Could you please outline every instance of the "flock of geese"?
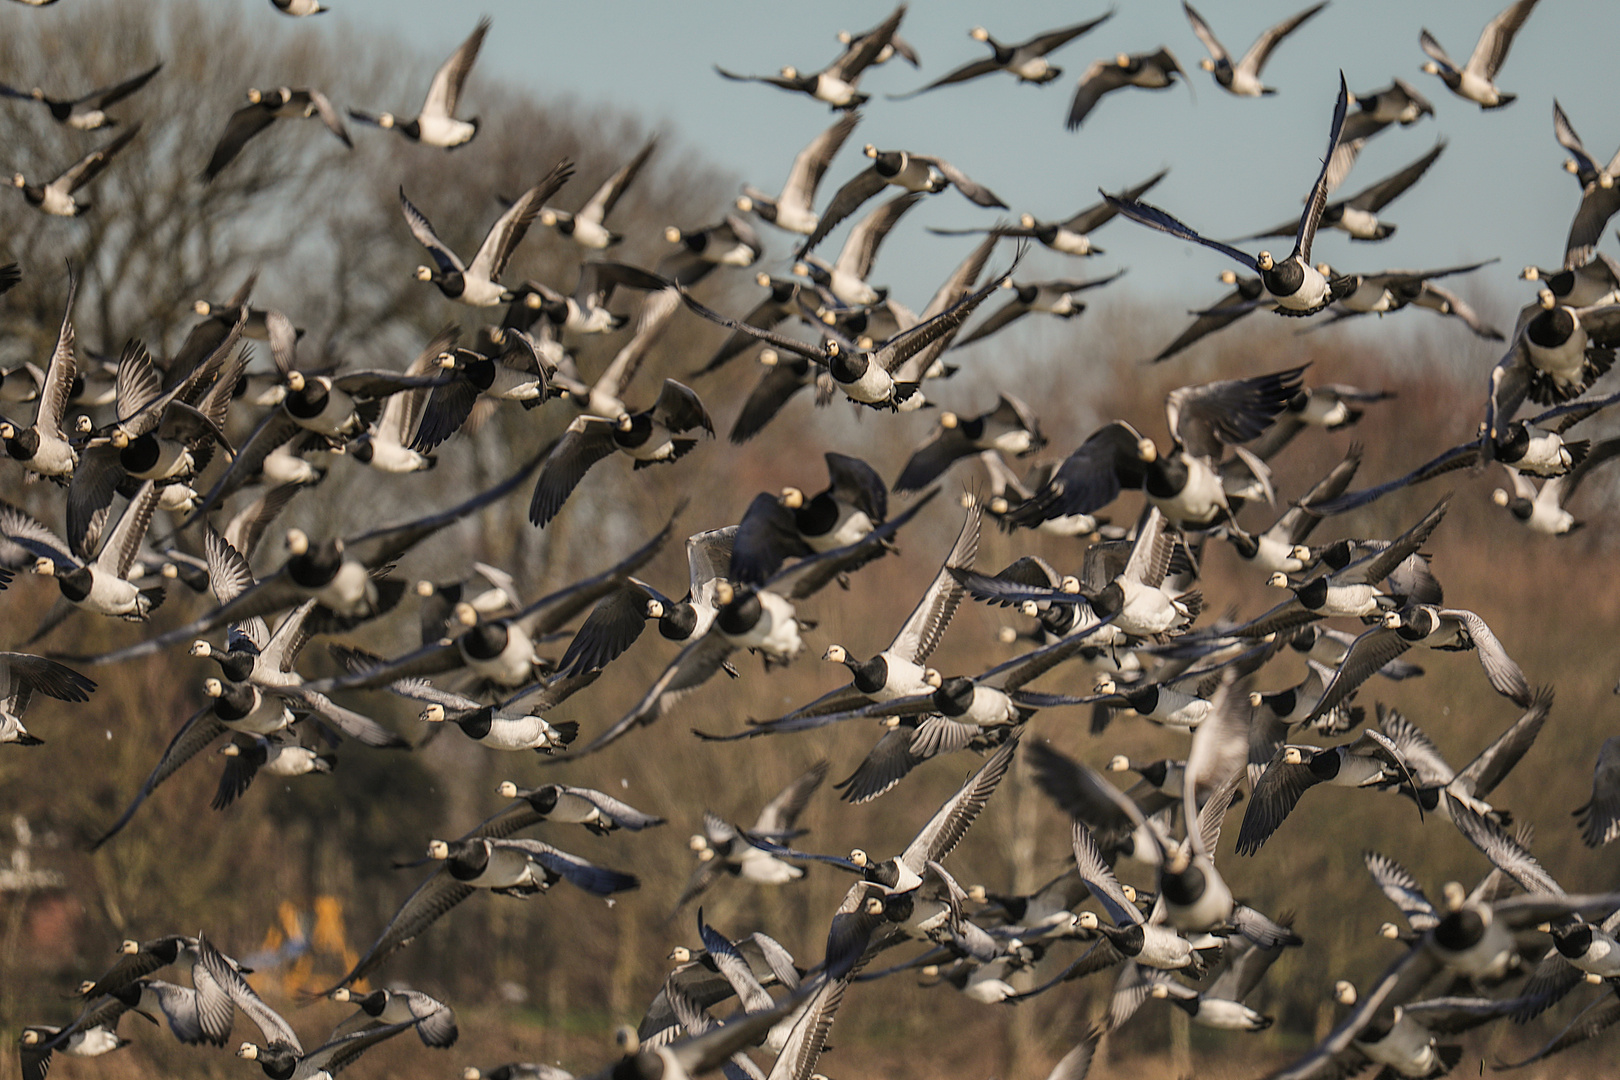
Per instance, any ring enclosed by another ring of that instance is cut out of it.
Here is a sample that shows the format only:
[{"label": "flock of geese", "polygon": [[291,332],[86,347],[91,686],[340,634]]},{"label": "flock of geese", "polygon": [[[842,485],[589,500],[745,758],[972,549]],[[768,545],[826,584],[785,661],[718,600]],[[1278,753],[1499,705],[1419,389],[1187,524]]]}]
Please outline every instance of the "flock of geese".
[{"label": "flock of geese", "polygon": [[[703,920],[617,1059],[586,1071],[618,1079],[675,1080],[712,1070],[770,1080],[810,1080],[844,996],[856,981],[916,971],[988,1005],[1024,999],[1084,978],[1113,984],[1108,1008],[1051,1076],[1082,1080],[1100,1039],[1156,1000],[1208,1027],[1257,1032],[1272,1022],[1244,1002],[1285,949],[1310,949],[1285,916],[1246,905],[1242,859],[1267,843],[1313,786],[1399,795],[1460,832],[1490,864],[1478,882],[1427,892],[1418,875],[1372,850],[1365,865],[1398,912],[1381,931],[1388,970],[1368,986],[1337,985],[1340,1021],[1280,1077],[1436,1077],[1459,1063],[1464,1030],[1535,1019],[1571,994],[1590,1002],[1529,1061],[1592,1038],[1620,1018],[1620,893],[1566,891],[1489,797],[1532,747],[1554,704],[1475,611],[1449,605],[1423,548],[1445,525],[1449,494],[1397,536],[1310,541],[1324,520],[1452,471],[1502,469],[1496,501],[1533,532],[1559,536],[1578,526],[1568,500],[1620,445],[1573,430],[1620,401],[1592,393],[1620,344],[1620,265],[1596,247],[1620,201],[1620,157],[1600,166],[1555,103],[1555,131],[1582,191],[1560,268],[1525,270],[1538,291],[1508,333],[1489,327],[1439,280],[1477,267],[1357,274],[1312,259],[1321,228],[1373,243],[1395,229],[1378,214],[1421,178],[1445,144],[1349,198],[1335,197],[1366,140],[1437,111],[1405,80],[1368,94],[1321,86],[1326,146],[1274,167],[1310,182],[1300,219],[1253,236],[1293,238],[1285,256],[1216,241],[1144,199],[1157,176],[1056,223],[1026,215],[991,225],[918,314],[869,281],[876,250],[916,202],[951,187],[979,207],[1006,208],[1000,197],[935,154],[868,145],[852,170],[839,162],[869,100],[860,80],[883,62],[921,63],[901,34],[904,4],[820,71],[720,75],[812,97],[840,114],[797,158],[777,196],[750,186],[714,225],[667,231],[672,254],[651,268],[612,261],[614,207],[656,148],[633,148],[593,192],[564,160],[510,203],[471,258],[457,253],[400,187],[403,223],[429,255],[415,276],[457,304],[494,313],[464,344],[447,329],[402,370],[337,370],[300,359],[296,314],[253,306],[250,280],[224,303],[207,303],[174,357],[128,343],[105,402],[78,396],[71,267],[55,352],[4,383],[6,473],[52,520],[0,502],[4,586],[52,577],[61,597],[25,648],[81,612],[151,626],[134,644],[94,657],[1,654],[0,742],[19,755],[44,741],[23,724],[32,696],[85,703],[97,688],[84,671],[186,648],[220,669],[99,847],[140,826],[140,808],[175,771],[227,736],[216,809],[241,798],[259,773],[287,779],[332,770],[331,744],[402,747],[412,740],[365,715],[366,691],[419,700],[424,725],[451,725],[496,753],[532,752],[588,781],[594,753],[681,709],[681,698],[756,652],[768,670],[804,656],[812,598],[897,549],[940,563],[885,649],[825,648],[849,681],[779,717],[733,724],[711,709],[704,740],[752,740],[872,718],[881,738],[839,789],[846,803],[884,798],[929,759],[974,750],[983,760],[897,854],[803,850],[795,823],[829,775],[822,761],[781,792],[747,827],[711,812],[690,843],[697,864],[677,908],[730,878],[787,888],[817,862],[851,875],[819,956],[796,961],[763,927],[734,938]],[[802,391],[887,416],[922,408],[953,371],[946,352],[1036,313],[1071,318],[1094,282],[1015,279],[1031,244],[1079,258],[1098,251],[1090,235],[1116,215],[1225,255],[1233,289],[1155,357],[1160,362],[1254,311],[1321,320],[1427,307],[1504,348],[1478,386],[1479,436],[1393,480],[1353,491],[1359,448],[1303,492],[1275,491],[1270,463],[1292,441],[1347,427],[1387,397],[1298,367],[1175,389],[1164,399],[1167,442],[1143,434],[1152,417],[1112,419],[1065,456],[1024,472],[1010,463],[1046,446],[1037,411],[1008,392],[976,416],[946,411],[905,463],[825,453],[826,477],[797,461],[732,524],[681,503],[661,530],[592,576],[538,598],[520,595],[508,570],[481,564],[462,582],[408,584],[392,568],[425,538],[524,491],[534,528],[590,505],[590,469],[614,455],[678,490],[687,455],[723,453],[701,394],[681,381],[635,387],[635,375],[675,318],[705,318],[728,331],[693,383],[754,354],[762,371],[728,438],[746,444]],[[22,1076],[42,1080],[55,1053],[95,1057],[127,1044],[126,1011],[162,1019],[181,1043],[227,1046],[239,1009],[262,1035],[235,1050],[274,1080],[330,1078],[379,1041],[408,1032],[439,1049],[458,1038],[452,1007],[414,989],[358,989],[421,933],[479,890],[529,898],[559,883],[605,898],[638,887],[638,877],[564,851],[569,823],[602,835],[656,829],[665,819],[586,785],[506,785],[507,806],[460,837],[425,842],[426,876],[330,997],[359,1009],[312,1050],[204,933],[123,942],[114,966],[81,986],[79,1015],[21,1031]],[[468,423],[517,406],[573,415],[562,437],[488,489],[424,516],[341,536],[270,530],[289,502],[318,500],[331,467],[416,473],[465,442]],[[1013,897],[959,884],[948,859],[1020,754],[1072,824],[1073,865],[1035,893]],[[202,171],[208,182],[274,122],[315,117],[347,146],[350,120],[446,150],[487,137],[457,106],[490,24],[483,20],[437,72],[416,116],[338,108],[313,87],[249,91]],[[1371,678],[1410,679],[1425,649],[1474,651],[1489,686],[1520,715],[1461,769],[1408,717],[1353,702]],[[5,96],[48,107],[70,146],[117,131],[53,180],[15,185],[44,214],[93,213],[81,193],[141,131],[115,118],[160,66],[70,99],[0,86]],[[1164,759],[1107,763],[1136,780],[1126,789],[1027,730],[1036,713],[1079,708],[1097,732],[1126,721],[1164,728]],[[1490,21],[1461,66],[1424,30],[1425,66],[1460,102],[1494,110],[1515,100],[1495,82],[1536,0],[1519,0]],[[678,652],[626,715],[568,724],[545,715],[598,678],[652,624]],[[983,671],[939,672],[929,659],[964,601],[1008,607],[1033,621],[1017,655]],[[972,30],[990,52],[911,91],[917,95],[1003,73],[1037,84],[1061,77],[1049,57],[1085,34],[1104,35],[1108,13],[1015,44]],[[1236,61],[1197,11],[1182,5],[1217,85],[1235,96],[1263,96],[1265,61],[1322,3],[1271,27]],[[1094,62],[1079,79],[1066,124],[1075,128],[1113,92],[1188,79],[1169,48]],[[755,266],[764,254],[757,221],[794,236],[793,276],[758,275],[758,305],[736,314],[710,309],[687,290],[710,274]],[[1074,571],[1028,555],[993,574],[975,564],[983,519],[1075,539]],[[584,265],[575,289],[502,277],[534,222],[577,244]],[[1212,619],[1199,589],[1201,562],[1224,543],[1278,599]],[[1579,826],[1594,849],[1620,837],[1620,738],[1605,742]],[[975,471],[953,535],[912,535],[947,473]],[[344,641],[362,623],[420,620],[419,648],[381,657]],[[636,576],[663,546],[684,535],[689,579],[661,587]],[[620,332],[627,343],[594,380],[574,366],[579,342]],[[1093,694],[1034,690],[1041,675],[1077,663],[1093,671]],[[343,674],[308,680],[299,656],[314,638],[329,638]],[[1261,670],[1289,653],[1308,658],[1303,682],[1266,693]],[[466,1080],[568,1076],[549,1064],[465,1068]],[[1098,518],[1126,490],[1146,496],[1129,529]],[[832,262],[815,251],[827,234],[874,202]],[[250,383],[248,338],[266,341],[274,371]],[[1222,827],[1237,814],[1236,855],[1215,864]],[[326,10],[310,0],[272,0],[293,18]],[[0,278],[60,273],[45,257]],[[835,166],[850,174],[828,199],[817,192]]]}]

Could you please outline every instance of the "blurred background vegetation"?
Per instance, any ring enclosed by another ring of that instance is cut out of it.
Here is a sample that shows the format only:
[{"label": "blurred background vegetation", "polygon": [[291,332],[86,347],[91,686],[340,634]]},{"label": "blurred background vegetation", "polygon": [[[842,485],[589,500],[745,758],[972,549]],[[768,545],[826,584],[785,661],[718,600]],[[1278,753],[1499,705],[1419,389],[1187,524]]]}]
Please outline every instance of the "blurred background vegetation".
[{"label": "blurred background vegetation", "polygon": [[[877,737],[867,725],[729,744],[700,744],[687,729],[724,731],[785,710],[842,681],[844,672],[815,659],[833,641],[865,656],[886,644],[954,538],[960,511],[941,498],[900,538],[904,557],[885,559],[805,606],[819,625],[800,664],[765,677],[751,657],[683,702],[665,721],[566,771],[486,750],[450,731],[413,753],[342,747],[336,772],[282,783],[266,777],[224,814],[206,809],[219,772],[207,753],[163,786],[124,833],[94,856],[83,849],[134,794],[212,671],[183,653],[91,673],[101,686],[87,706],[38,701],[28,724],[48,745],[0,752],[0,852],[62,879],[60,887],[0,895],[0,1035],[10,1047],[22,1023],[66,1022],[73,986],[105,969],[119,940],[201,930],[238,957],[273,949],[298,932],[321,938],[293,975],[268,969],[260,988],[281,1009],[346,970],[342,947],[364,951],[423,873],[389,868],[495,811],[497,782],[557,780],[599,788],[670,820],[665,828],[597,840],[576,829],[541,834],[570,851],[641,876],[642,888],[609,904],[567,888],[527,902],[476,895],[386,964],[380,978],[441,995],[461,1013],[462,1042],[445,1054],[397,1039],[358,1069],[421,1078],[522,1058],[590,1070],[611,1057],[611,1027],[635,1022],[662,982],[671,946],[696,943],[691,909],[668,918],[693,861],[685,843],[706,809],[746,823],[780,787],[822,756],[844,777]],[[0,307],[0,364],[47,357],[61,316],[65,260],[85,269],[76,314],[81,355],[115,355],[128,336],[171,354],[192,322],[192,301],[226,296],[257,269],[255,303],[287,311],[306,330],[301,356],[399,369],[441,325],[470,320],[409,274],[422,259],[397,210],[401,183],[456,250],[471,250],[501,205],[565,156],[579,165],[559,204],[575,207],[648,136],[633,116],[548,107],[480,76],[469,93],[484,134],[450,155],[361,129],[350,153],[313,124],[279,123],[207,187],[200,166],[247,86],[318,86],[339,104],[414,100],[435,57],[412,56],[390,41],[245,33],[207,3],[123,4],[83,3],[57,32],[0,39],[4,78],[58,93],[107,83],[162,59],[164,73],[120,111],[146,129],[92,190],[95,212],[71,222],[43,218],[14,195],[0,196],[0,231],[26,276]],[[930,395],[964,414],[985,410],[1003,388],[1036,405],[1056,455],[1115,415],[1160,438],[1162,395],[1182,384],[1309,363],[1308,382],[1345,382],[1398,394],[1344,434],[1306,434],[1278,462],[1278,494],[1294,498],[1357,442],[1366,448],[1360,483],[1376,482],[1474,434],[1494,346],[1419,312],[1316,333],[1261,314],[1159,367],[1140,363],[1181,330],[1184,313],[1146,308],[1116,286],[1077,321],[1026,323],[960,354],[962,373]],[[1430,549],[1449,602],[1480,612],[1533,681],[1558,687],[1549,728],[1495,800],[1537,827],[1536,854],[1569,889],[1620,888],[1613,856],[1582,848],[1569,812],[1586,799],[1595,752],[1613,725],[1620,591],[1613,588],[1612,486],[1599,477],[1583,489],[1581,513],[1598,524],[1561,541],[1532,536],[1488,502],[1498,478],[1462,474],[1325,525],[1318,535],[1394,536],[1448,489],[1458,494]],[[1361,865],[1365,847],[1397,857],[1428,887],[1484,874],[1484,860],[1441,819],[1421,823],[1407,800],[1333,790],[1308,799],[1255,859],[1221,856],[1238,893],[1268,912],[1293,911],[1306,947],[1285,954],[1251,1003],[1278,1020],[1263,1036],[1193,1032],[1200,1075],[1243,1076],[1306,1046],[1334,1019],[1328,989],[1341,976],[1365,985],[1394,955],[1375,930],[1391,913]],[[404,577],[451,580],[477,558],[510,568],[529,598],[602,568],[656,529],[681,495],[691,496],[681,535],[734,522],[757,491],[823,485],[822,451],[859,453],[890,477],[938,414],[855,416],[843,405],[815,412],[803,396],[746,448],[716,440],[671,470],[595,469],[551,527],[532,530],[518,498],[442,535],[401,564]],[[821,1069],[834,1076],[1041,1075],[1077,1038],[1112,986],[1104,975],[1014,1008],[982,1005],[901,976],[850,993]],[[504,410],[479,433],[447,443],[434,474],[399,479],[340,460],[323,486],[295,500],[286,523],[337,535],[453,503],[557,435],[570,412]],[[958,877],[998,892],[1030,889],[1071,860],[1067,827],[1018,767],[951,862]],[[1516,717],[1466,655],[1425,653],[1422,680],[1368,683],[1358,700],[1404,709],[1459,767]],[[697,149],[665,143],[616,213],[621,260],[652,266],[665,251],[663,225],[699,226],[723,214],[737,180],[708,168]],[[960,755],[929,763],[879,801],[851,808],[824,787],[802,819],[815,850],[899,850],[974,764]],[[796,886],[770,890],[724,880],[702,899],[707,919],[733,937],[763,929],[813,965],[846,879],[817,866]],[[54,1077],[238,1076],[251,1066],[125,1021],[135,1047],[91,1062],[58,1056]],[[1083,711],[1046,711],[1027,733],[1100,766],[1116,752],[1146,759],[1185,752],[1180,737],[1125,718],[1095,739]],[[555,712],[590,736],[636,700],[673,653],[650,633],[594,686]],[[53,175],[99,140],[57,127],[35,106],[5,102],[7,164],[30,175]],[[1012,654],[995,632],[1016,617],[965,604],[933,662],[944,672],[977,671]],[[1096,1075],[1152,1076],[1165,1069],[1169,1008],[1153,1002],[1113,1039]],[[627,396],[636,404],[706,361],[722,332],[680,316]],[[1255,574],[1215,544],[1204,566],[1205,611],[1255,613],[1274,601]],[[578,249],[536,227],[506,275],[571,289]],[[1042,535],[986,533],[978,565],[993,571],[1025,552],[1077,569],[1082,547]],[[50,583],[23,579],[4,596],[8,646],[24,639],[56,594]],[[76,618],[46,642],[57,651],[88,654],[149,631]],[[741,360],[697,386],[724,431],[756,376]],[[347,701],[414,739],[424,733],[413,705],[377,693]],[[717,278],[698,291],[709,304],[736,312],[752,301],[752,281]],[[384,652],[409,647],[409,617],[344,638]],[[679,596],[687,571],[677,542],[641,575]],[[1473,1045],[1484,1059],[1530,1044],[1525,1030],[1494,1028]],[[1472,295],[1487,320],[1510,326],[1519,297]],[[1290,655],[1261,673],[1260,690],[1297,683],[1304,668]],[[174,626],[202,603],[174,592],[152,629]],[[55,492],[11,493],[55,525]],[[324,1031],[340,1007],[320,1003],[293,1023]],[[1076,667],[1042,685],[1084,693],[1091,676]],[[595,343],[580,359],[590,376],[623,340]],[[319,641],[306,652],[306,675],[335,670]],[[1108,511],[1120,523],[1137,513],[1130,495]],[[0,1056],[0,1080],[17,1075],[10,1052]]]}]

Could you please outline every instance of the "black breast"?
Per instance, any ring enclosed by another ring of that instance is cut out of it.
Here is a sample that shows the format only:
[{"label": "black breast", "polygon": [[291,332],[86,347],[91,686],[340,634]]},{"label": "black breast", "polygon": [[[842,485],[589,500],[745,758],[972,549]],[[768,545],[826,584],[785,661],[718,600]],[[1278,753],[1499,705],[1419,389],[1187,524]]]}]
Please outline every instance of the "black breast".
[{"label": "black breast", "polygon": [[1290,296],[1299,291],[1304,281],[1305,276],[1303,267],[1296,260],[1290,259],[1274,265],[1271,270],[1261,271],[1261,277],[1267,290],[1274,296]]},{"label": "black breast", "polygon": [[1485,924],[1478,912],[1465,908],[1459,911],[1451,913],[1442,918],[1433,931],[1435,942],[1443,948],[1455,952],[1461,952],[1479,943],[1485,932]]},{"label": "black breast", "polygon": [[1187,869],[1179,873],[1165,872],[1162,878],[1162,892],[1167,900],[1178,905],[1187,906],[1197,902],[1206,892],[1208,883],[1205,873],[1195,865],[1190,865]]},{"label": "black breast", "polygon": [[1554,348],[1565,344],[1575,331],[1575,320],[1570,310],[1558,305],[1549,311],[1542,311],[1532,318],[1526,327],[1526,335],[1533,344],[1545,348]]},{"label": "black breast", "polygon": [[751,592],[746,595],[736,598],[733,603],[722,608],[717,615],[716,622],[724,633],[736,636],[745,634],[756,626],[762,617],[763,611],[757,594]]}]

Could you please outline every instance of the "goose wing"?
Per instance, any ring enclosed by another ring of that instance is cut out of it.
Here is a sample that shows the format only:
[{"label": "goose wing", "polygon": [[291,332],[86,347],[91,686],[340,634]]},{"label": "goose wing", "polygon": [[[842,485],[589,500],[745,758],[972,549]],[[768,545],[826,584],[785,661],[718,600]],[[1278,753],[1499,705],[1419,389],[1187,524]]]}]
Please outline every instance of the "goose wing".
[{"label": "goose wing", "polygon": [[1239,61],[1237,67],[1251,72],[1258,78],[1271,53],[1282,40],[1326,6],[1326,0],[1316,4],[1274,25],[1263,32]]},{"label": "goose wing", "polygon": [[566,159],[557,163],[540,183],[524,192],[495,222],[468,268],[469,275],[495,281],[500,277],[513,253],[544,204],[573,174],[574,164]]},{"label": "goose wing", "polygon": [[[403,214],[413,235],[429,252],[441,273],[465,272],[466,268],[454,251],[439,239],[431,223],[407,198],[401,185],[399,195]],[[491,231],[491,237],[498,232],[500,221]],[[502,220],[511,214],[510,209]],[[487,237],[485,243],[490,244]]]},{"label": "goose wing", "polygon": [[1299,223],[1293,254],[1306,264],[1310,265],[1312,244],[1330,192],[1330,171],[1340,140],[1348,106],[1348,90],[1342,71],[1340,86],[1333,113],[1327,150],[1317,179],[1310,191]]},{"label": "goose wing", "polygon": [[97,177],[120,151],[124,149],[138,134],[142,126],[138,121],[127,128],[111,142],[82,158],[53,181],[51,186],[60,186],[71,192],[77,190]]},{"label": "goose wing", "polygon": [[475,61],[491,23],[488,17],[481,19],[469,36],[435,73],[420,115],[446,118],[453,117],[466,79]]},{"label": "goose wing", "polygon": [[965,590],[950,571],[954,570],[970,570],[976,557],[982,517],[982,507],[976,498],[967,509],[961,529],[941,568],[891,643],[890,650],[919,664],[924,663],[932,653],[950,622]]},{"label": "goose wing", "polygon": [[1486,25],[1464,69],[1492,81],[1504,62],[1513,39],[1530,15],[1538,0],[1516,0]]},{"label": "goose wing", "polygon": [[226,731],[225,727],[215,714],[211,703],[188,718],[167,746],[158,763],[126,810],[91,846],[91,850],[96,850],[118,833],[130,820],[139,807],[156,788],[179,768]]},{"label": "goose wing", "polygon": [[385,928],[381,936],[341,980],[321,995],[326,996],[331,990],[346,986],[366,977],[394,953],[416,937],[441,916],[474,893],[475,887],[458,881],[442,868],[421,883],[407,898]]}]

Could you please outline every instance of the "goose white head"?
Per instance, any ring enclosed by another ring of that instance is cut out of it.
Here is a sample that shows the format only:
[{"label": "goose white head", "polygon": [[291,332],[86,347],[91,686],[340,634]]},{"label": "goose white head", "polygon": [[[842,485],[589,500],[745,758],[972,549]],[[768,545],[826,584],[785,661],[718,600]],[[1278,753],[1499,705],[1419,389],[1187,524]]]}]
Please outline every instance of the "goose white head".
[{"label": "goose white head", "polygon": [[780,502],[784,507],[795,510],[801,508],[805,502],[805,496],[802,490],[795,487],[786,487],[781,491]]},{"label": "goose white head", "polygon": [[519,789],[514,782],[509,780],[501,782],[496,791],[501,797],[510,799],[516,797]]},{"label": "goose white head", "polygon": [[845,663],[848,658],[847,650],[841,645],[834,644],[828,647],[824,654],[823,659],[830,662],[840,664]]},{"label": "goose white head", "polygon": [[310,550],[310,541],[308,535],[300,529],[294,528],[288,530],[285,540],[286,549],[292,556],[302,556]]},{"label": "goose white head", "polygon": [[1008,626],[1002,626],[998,630],[996,635],[998,642],[1004,645],[1010,645],[1017,641],[1018,633],[1015,627]]},{"label": "goose white head", "polygon": [[250,1042],[243,1042],[236,1051],[236,1056],[243,1059],[257,1061],[259,1054],[259,1048],[254,1044]]},{"label": "goose white head", "polygon": [[1113,678],[1107,674],[1103,674],[1098,676],[1094,684],[1094,690],[1095,694],[1110,695],[1117,692],[1117,687]]},{"label": "goose white head", "polygon": [[56,571],[55,562],[47,557],[38,557],[34,564],[34,570],[37,575],[50,577],[55,575]]},{"label": "goose white head", "polygon": [[1400,935],[1400,930],[1396,925],[1390,922],[1383,922],[1379,928],[1378,933],[1383,938],[1393,940],[1398,939]]},{"label": "goose white head", "polygon": [[868,143],[863,148],[863,154],[870,159],[875,159],[878,155],[878,151],[874,144]]},{"label": "goose white head", "polygon": [[958,417],[955,413],[947,411],[941,414],[939,420],[940,427],[947,430],[955,429],[960,422]]},{"label": "goose white head", "polygon": [[667,242],[673,244],[681,242],[682,238],[682,234],[680,229],[674,226],[669,226],[664,229],[663,235]]},{"label": "goose white head", "polygon": [[559,220],[557,214],[554,210],[547,208],[540,213],[540,220],[543,226],[550,227],[555,226]]},{"label": "goose white head", "polygon": [[1286,574],[1279,571],[1272,574],[1268,579],[1268,584],[1273,587],[1281,588],[1285,588],[1289,587],[1289,580]]},{"label": "goose white head", "polygon": [[854,848],[849,855],[849,861],[854,865],[862,869],[867,868],[871,863],[868,853],[861,848]]},{"label": "goose white head", "polygon": [[1079,914],[1076,925],[1083,930],[1096,930],[1100,924],[1097,916],[1094,912],[1086,911]]},{"label": "goose white head", "polygon": [[241,755],[241,748],[233,741],[225,744],[218,752],[222,755],[232,757],[237,757]]},{"label": "goose white head", "polygon": [[1539,268],[1533,265],[1529,265],[1522,270],[1519,276],[1522,280],[1531,281],[1539,280],[1540,276]]},{"label": "goose white head", "polygon": [[1263,695],[1257,691],[1251,691],[1248,695],[1248,701],[1251,708],[1256,708],[1260,707],[1263,701]]},{"label": "goose white head", "polygon": [[665,607],[658,599],[648,599],[645,610],[648,619],[658,619],[662,618],[666,611]]},{"label": "goose white head", "polygon": [[767,348],[761,350],[758,356],[758,361],[762,366],[769,367],[775,367],[779,362],[780,357],[776,350]]},{"label": "goose white head", "polygon": [[1032,214],[1024,213],[1019,218],[1021,228],[1028,229],[1033,229],[1036,224],[1036,219]]},{"label": "goose white head", "polygon": [[1451,881],[1444,884],[1442,893],[1446,908],[1450,912],[1455,912],[1461,910],[1467,900],[1467,892],[1459,882]]},{"label": "goose white head", "polygon": [[1236,272],[1231,270],[1224,270],[1219,275],[1219,280],[1223,283],[1229,285],[1235,284],[1238,279]]},{"label": "goose white head", "polygon": [[1138,441],[1137,447],[1138,457],[1143,463],[1150,464],[1156,460],[1158,455],[1157,449],[1152,439],[1144,437]]},{"label": "goose white head", "polygon": [[788,65],[780,69],[780,73],[783,78],[792,80],[798,78],[799,74],[795,66]]},{"label": "goose white head", "polygon": [[1395,610],[1386,613],[1383,618],[1383,626],[1388,629],[1398,629],[1402,626],[1403,618],[1399,610]]},{"label": "goose white head", "polygon": [[1268,251],[1261,251],[1256,260],[1256,265],[1259,270],[1264,271],[1269,271],[1273,269],[1275,264],[1272,254]]},{"label": "goose white head", "polygon": [[1555,297],[1551,290],[1543,288],[1538,290],[1537,297],[1539,306],[1544,310],[1551,310],[1555,307],[1557,302]]},{"label": "goose white head", "polygon": [[443,723],[446,719],[446,713],[442,704],[434,703],[425,707],[419,715],[421,721],[429,723]]},{"label": "goose white head", "polygon": [[1202,58],[1199,63],[1199,67],[1206,72],[1214,72],[1214,63],[1212,59],[1208,58]]},{"label": "goose white head", "polygon": [[350,1001],[353,995],[349,988],[345,987],[339,987],[331,992],[330,996],[331,1000],[342,1003]]},{"label": "goose white head", "polygon": [[936,690],[942,686],[943,680],[942,674],[936,669],[930,668],[925,669],[923,680],[925,684]]},{"label": "goose white head", "polygon": [[1149,991],[1149,996],[1156,999],[1161,1000],[1167,999],[1169,996],[1168,988],[1162,984],[1155,984]]},{"label": "goose white head", "polygon": [[461,1080],[483,1080],[483,1074],[479,1068],[472,1066],[468,1066],[461,1072]]},{"label": "goose white head", "polygon": [[678,945],[673,948],[666,958],[678,964],[682,964],[690,962],[692,955],[690,949],[685,946]]},{"label": "goose white head", "polygon": [[1333,993],[1335,1001],[1344,1006],[1354,1005],[1358,999],[1358,994],[1353,984],[1346,980],[1339,980],[1334,984]]},{"label": "goose white head", "polygon": [[706,837],[701,834],[694,834],[689,838],[688,845],[689,849],[695,852],[701,852],[709,849],[709,843]]},{"label": "goose white head", "polygon": [[458,623],[470,628],[476,625],[479,620],[478,613],[472,604],[462,600],[453,607],[453,616]]},{"label": "goose white head", "polygon": [[1491,500],[1494,504],[1500,507],[1505,507],[1509,505],[1511,499],[1508,493],[1504,489],[1498,488],[1492,492]]},{"label": "goose white head", "polygon": [[715,600],[720,607],[729,606],[736,598],[736,591],[729,581],[721,580],[715,585]]},{"label": "goose white head", "polygon": [[432,269],[424,265],[420,265],[414,269],[414,278],[419,281],[424,282],[432,281],[433,273]]},{"label": "goose white head", "polygon": [[740,195],[734,200],[734,204],[737,210],[744,213],[752,211],[754,204],[753,200],[747,195]]},{"label": "goose white head", "polygon": [[976,26],[968,33],[971,39],[981,42],[987,42],[989,38],[988,30],[981,26]]},{"label": "goose white head", "polygon": [[204,690],[205,696],[216,699],[222,697],[224,690],[222,681],[214,677],[210,677],[204,681]]},{"label": "goose white head", "polygon": [[429,842],[427,850],[427,854],[430,859],[441,861],[446,861],[449,857],[449,846],[445,841],[436,839]]},{"label": "goose white head", "polygon": [[1129,759],[1124,755],[1115,755],[1109,762],[1107,766],[1107,771],[1114,772],[1118,772],[1129,771],[1131,767]]},{"label": "goose white head", "polygon": [[614,1038],[616,1043],[626,1056],[638,1053],[641,1046],[639,1038],[635,1030],[627,1025],[623,1025],[616,1029]]},{"label": "goose white head", "polygon": [[1283,756],[1284,763],[1291,765],[1300,765],[1304,763],[1303,753],[1296,747],[1290,746],[1285,749]]}]

